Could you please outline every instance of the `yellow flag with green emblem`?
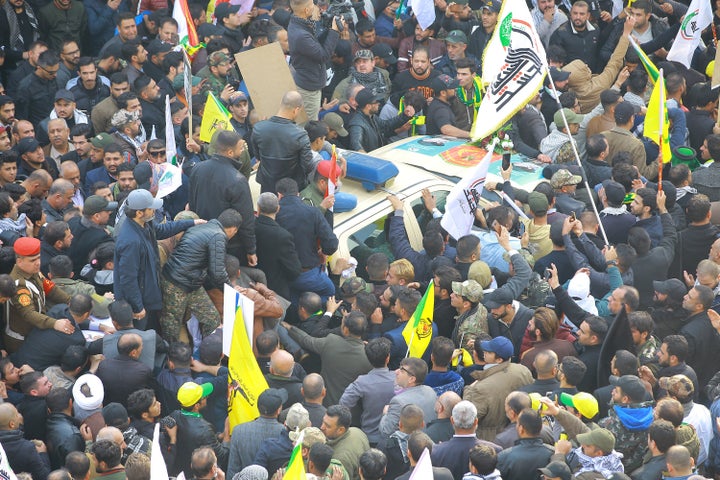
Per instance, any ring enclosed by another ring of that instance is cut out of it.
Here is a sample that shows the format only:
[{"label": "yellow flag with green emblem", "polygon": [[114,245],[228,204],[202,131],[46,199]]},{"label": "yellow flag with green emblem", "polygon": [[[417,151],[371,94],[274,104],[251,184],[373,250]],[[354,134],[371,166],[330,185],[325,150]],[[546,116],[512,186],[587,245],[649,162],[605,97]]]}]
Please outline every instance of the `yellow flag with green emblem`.
[{"label": "yellow flag with green emblem", "polygon": [[230,121],[231,115],[223,104],[210,91],[207,98],[200,129],[200,141],[210,143],[216,131],[223,130],[234,131]]},{"label": "yellow flag with green emblem", "polygon": [[428,286],[426,291],[418,305],[415,311],[403,330],[402,334],[408,346],[408,351],[407,356],[419,358],[423,356],[429,345],[433,334],[432,327],[434,308],[434,284],[432,280]]}]

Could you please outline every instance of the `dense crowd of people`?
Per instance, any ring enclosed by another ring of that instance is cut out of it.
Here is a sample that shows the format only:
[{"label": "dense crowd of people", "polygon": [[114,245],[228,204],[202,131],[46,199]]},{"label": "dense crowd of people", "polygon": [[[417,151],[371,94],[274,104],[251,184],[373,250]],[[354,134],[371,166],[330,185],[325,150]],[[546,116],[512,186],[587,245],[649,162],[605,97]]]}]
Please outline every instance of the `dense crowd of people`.
[{"label": "dense crowd of people", "polygon": [[[339,240],[333,230],[334,214],[354,210],[358,199],[328,184],[347,175],[347,161],[333,147],[368,152],[408,136],[424,134],[468,138],[489,80],[479,76],[502,5],[499,0],[434,0],[435,21],[427,26],[403,2],[374,0],[351,5],[309,0],[260,0],[248,6],[232,4],[190,0],[185,17],[164,0],[5,0],[0,6],[0,297],[3,305],[0,370],[0,446],[18,479],[151,479],[151,462],[164,462],[170,477],[282,480],[297,442],[308,479],[355,480],[559,480],[602,478],[643,480],[720,478],[720,240],[714,203],[720,201],[720,127],[717,122],[718,90],[711,87],[720,1],[690,65],[666,59],[680,27],[693,15],[685,1],[633,0],[620,7],[611,1],[528,1],[534,27],[546,49],[549,75],[539,93],[504,126],[516,152],[535,162],[543,178],[528,192],[514,182],[512,164],[484,189],[503,192],[504,203],[479,202],[472,232],[454,239],[442,226],[446,199],[425,189],[418,209],[390,193],[381,239],[350,244],[352,258],[338,258]],[[223,352],[224,287],[227,283],[254,302],[252,349],[268,388],[253,398],[228,384],[228,361]],[[234,55],[277,42],[289,65],[297,89],[282,93],[277,114],[265,119],[256,112]],[[642,132],[655,77],[644,56],[663,70],[672,159]],[[421,334],[430,340],[423,354],[411,356],[405,328],[418,315],[428,289],[434,299],[432,325]],[[229,110],[229,126],[202,142],[199,131],[210,92]],[[227,396],[243,394],[260,416],[230,427]],[[173,138],[182,170],[181,184],[168,194],[163,182]],[[203,47],[192,53],[187,91],[183,45],[189,46],[180,16],[193,23]],[[406,233],[406,216],[414,213],[422,232],[422,251],[413,249]],[[260,193],[253,198],[250,185],[254,170]]]}]

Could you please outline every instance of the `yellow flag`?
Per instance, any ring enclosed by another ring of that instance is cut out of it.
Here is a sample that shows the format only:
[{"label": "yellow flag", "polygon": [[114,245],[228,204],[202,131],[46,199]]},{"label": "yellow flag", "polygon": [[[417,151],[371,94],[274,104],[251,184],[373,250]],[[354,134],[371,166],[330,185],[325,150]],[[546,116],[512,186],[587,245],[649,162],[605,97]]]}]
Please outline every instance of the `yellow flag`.
[{"label": "yellow flag", "polygon": [[301,453],[302,445],[302,438],[303,434],[301,433],[292,452],[287,468],[283,476],[283,480],[306,480],[306,475],[303,458]]},{"label": "yellow flag", "polygon": [[432,280],[428,286],[426,291],[418,305],[413,315],[407,323],[403,330],[402,334],[408,346],[408,356],[419,358],[423,355],[428,347],[433,335],[432,327],[434,308],[434,284]]},{"label": "yellow flag", "polygon": [[231,115],[222,103],[209,91],[201,123],[200,134],[200,140],[209,143],[217,130],[224,130],[232,131],[234,130],[230,122]]},{"label": "yellow flag", "polygon": [[672,152],[669,143],[669,124],[666,105],[666,93],[663,75],[663,71],[660,70],[658,78],[655,84],[650,98],[648,104],[644,125],[644,136],[652,140],[660,147],[663,163],[667,163],[671,161]]},{"label": "yellow flag", "polygon": [[239,424],[254,420],[260,415],[257,406],[257,399],[262,392],[269,388],[254,356],[247,333],[244,322],[239,293],[235,292],[235,319],[233,328],[228,367],[229,373],[228,377],[229,387],[228,413],[230,429]]}]

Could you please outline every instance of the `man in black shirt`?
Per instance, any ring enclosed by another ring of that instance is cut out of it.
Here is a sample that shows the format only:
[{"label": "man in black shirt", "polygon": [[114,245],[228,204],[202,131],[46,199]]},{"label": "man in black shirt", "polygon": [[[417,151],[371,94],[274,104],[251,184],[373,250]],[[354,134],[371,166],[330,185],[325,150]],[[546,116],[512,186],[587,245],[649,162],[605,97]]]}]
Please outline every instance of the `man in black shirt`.
[{"label": "man in black shirt", "polygon": [[437,135],[441,134],[448,135],[460,138],[470,138],[470,133],[455,126],[455,116],[450,104],[451,101],[456,101],[456,89],[459,85],[458,80],[442,73],[436,80],[434,101],[430,103],[427,109],[426,127],[428,135]]}]

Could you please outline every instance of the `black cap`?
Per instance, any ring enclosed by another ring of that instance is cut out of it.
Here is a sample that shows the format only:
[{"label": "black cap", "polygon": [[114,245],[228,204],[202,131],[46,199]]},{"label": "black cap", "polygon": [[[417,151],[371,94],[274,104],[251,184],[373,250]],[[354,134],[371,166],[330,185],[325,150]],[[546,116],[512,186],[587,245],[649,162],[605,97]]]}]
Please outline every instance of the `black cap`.
[{"label": "black cap", "polygon": [[34,138],[30,137],[26,137],[21,140],[18,144],[18,155],[22,155],[29,152],[35,152],[40,145],[38,141]]},{"label": "black cap", "polygon": [[605,191],[605,195],[607,199],[609,205],[613,207],[619,207],[623,204],[625,197],[626,193],[624,187],[618,182],[608,179],[604,181],[603,180],[602,185]]},{"label": "black cap", "polygon": [[357,93],[355,98],[358,104],[358,108],[362,109],[369,104],[380,102],[382,99],[382,97],[378,96],[374,93],[372,89],[368,88],[364,88]]},{"label": "black cap", "polygon": [[676,301],[681,301],[687,292],[686,285],[680,279],[672,278],[662,281],[653,281],[653,285],[654,291],[662,294],[666,294]]},{"label": "black cap", "polygon": [[148,55],[156,55],[169,52],[173,49],[171,45],[160,40],[156,38],[150,42],[147,48]]},{"label": "black cap", "polygon": [[623,101],[615,106],[614,116],[617,123],[622,124],[626,124],[631,118],[631,117],[637,113],[635,106],[631,103],[627,101]]},{"label": "black cap", "polygon": [[119,428],[129,422],[129,416],[125,407],[121,403],[113,402],[105,406],[102,410],[102,415],[107,426]]},{"label": "black cap", "polygon": [[288,400],[287,392],[283,389],[269,388],[261,393],[258,398],[257,404],[260,413],[264,415],[269,415],[274,413]]},{"label": "black cap", "polygon": [[647,392],[641,380],[636,375],[624,375],[619,377],[614,375],[610,377],[610,383],[614,386],[619,387],[624,395],[628,396],[632,403],[639,403],[645,400]]},{"label": "black cap", "polygon": [[382,43],[376,43],[371,49],[373,55],[381,58],[389,64],[396,64],[398,60],[397,60],[392,49],[388,44]]}]

